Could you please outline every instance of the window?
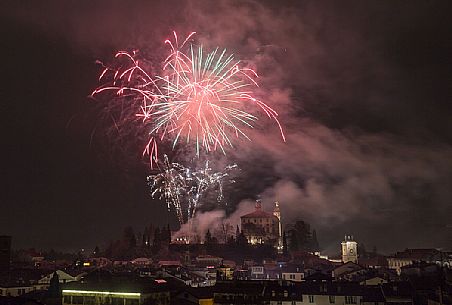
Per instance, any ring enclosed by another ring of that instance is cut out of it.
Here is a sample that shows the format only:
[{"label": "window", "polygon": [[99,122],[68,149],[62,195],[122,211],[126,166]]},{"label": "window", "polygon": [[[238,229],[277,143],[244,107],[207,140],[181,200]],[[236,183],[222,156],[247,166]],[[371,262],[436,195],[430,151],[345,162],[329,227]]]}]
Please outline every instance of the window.
[{"label": "window", "polygon": [[83,296],[72,296],[72,304],[83,304]]},{"label": "window", "polygon": [[310,303],[314,303],[314,295],[310,295],[308,296],[309,302]]},{"label": "window", "polygon": [[111,299],[111,304],[114,305],[122,305],[124,304],[124,300],[123,298],[113,297]]},{"label": "window", "polygon": [[126,299],[126,305],[139,305],[139,300],[137,299]]},{"label": "window", "polygon": [[333,295],[332,297],[330,294],[329,299],[329,303],[335,303],[335,296]]},{"label": "window", "polygon": [[87,305],[94,305],[95,303],[95,297],[93,296],[85,296],[84,299],[84,304]]},{"label": "window", "polygon": [[295,274],[290,274],[290,279],[295,279]]},{"label": "window", "polygon": [[348,304],[357,304],[356,296],[345,296],[345,303]]},{"label": "window", "polygon": [[69,295],[65,295],[63,298],[63,303],[70,304],[71,302],[71,297]]}]

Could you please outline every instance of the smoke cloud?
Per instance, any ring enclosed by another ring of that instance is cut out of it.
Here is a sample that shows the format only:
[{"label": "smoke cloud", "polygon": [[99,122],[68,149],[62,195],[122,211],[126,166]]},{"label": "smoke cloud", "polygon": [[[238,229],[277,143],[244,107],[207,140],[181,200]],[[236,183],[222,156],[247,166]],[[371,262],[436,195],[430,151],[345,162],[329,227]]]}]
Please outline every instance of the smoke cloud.
[{"label": "smoke cloud", "polygon": [[[203,236],[208,229],[217,227],[222,223],[230,223],[235,229],[240,216],[254,209],[253,199],[259,195],[268,210],[276,199],[281,204],[283,223],[289,223],[301,218],[307,221],[317,230],[321,246],[329,252],[337,252],[340,239],[346,233],[353,234],[360,241],[386,251],[393,251],[396,245],[415,247],[451,246],[452,234],[451,224],[452,146],[450,112],[450,94],[445,76],[451,71],[442,61],[451,50],[444,37],[450,37],[450,27],[442,26],[447,9],[432,8],[432,4],[421,2],[413,4],[373,2],[325,3],[297,1],[171,1],[139,1],[128,3],[121,1],[92,1],[88,3],[51,1],[52,5],[30,1],[27,10],[11,5],[9,18],[38,27],[48,35],[55,35],[68,42],[75,52],[92,55],[92,59],[113,54],[116,49],[139,48],[151,53],[160,51],[161,41],[174,29],[181,33],[197,31],[199,41],[208,48],[219,46],[232,50],[243,60],[243,64],[255,67],[260,75],[260,98],[279,111],[288,142],[283,142],[273,121],[263,118],[251,133],[252,142],[242,141],[227,157],[217,157],[220,165],[237,162],[242,169],[238,183],[228,188],[230,206],[225,210],[201,211],[194,221],[198,235]],[[185,224],[175,237],[182,236],[191,229]]]}]

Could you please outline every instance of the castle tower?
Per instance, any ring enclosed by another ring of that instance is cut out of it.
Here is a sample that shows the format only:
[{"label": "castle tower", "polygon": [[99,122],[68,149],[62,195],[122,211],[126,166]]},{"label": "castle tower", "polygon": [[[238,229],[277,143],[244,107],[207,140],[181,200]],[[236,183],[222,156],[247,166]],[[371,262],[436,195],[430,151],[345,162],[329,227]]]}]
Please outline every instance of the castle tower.
[{"label": "castle tower", "polygon": [[275,205],[273,212],[273,215],[277,217],[279,222],[278,227],[278,242],[277,249],[279,250],[277,251],[282,253],[283,246],[282,233],[282,229],[281,214],[278,200],[277,202],[276,200]]},{"label": "castle tower", "polygon": [[341,244],[342,246],[342,260],[345,264],[346,263],[350,261],[354,263],[358,263],[357,242],[353,240],[353,236],[349,235],[346,235],[344,241],[343,240]]},{"label": "castle tower", "polygon": [[261,200],[259,199],[257,199],[255,203],[255,209],[256,211],[261,210],[262,206]]}]

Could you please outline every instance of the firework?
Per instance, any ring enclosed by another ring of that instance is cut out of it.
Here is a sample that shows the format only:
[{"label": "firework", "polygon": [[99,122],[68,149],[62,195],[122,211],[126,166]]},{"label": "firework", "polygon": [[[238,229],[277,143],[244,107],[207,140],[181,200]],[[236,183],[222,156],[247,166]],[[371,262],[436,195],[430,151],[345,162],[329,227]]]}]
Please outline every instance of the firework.
[{"label": "firework", "polygon": [[[204,167],[198,170],[193,170],[178,163],[173,162],[169,162],[167,155],[164,155],[161,172],[155,175],[148,176],[148,182],[151,189],[152,198],[159,194],[159,198],[165,200],[169,210],[173,208],[181,225],[195,216],[196,211],[207,192],[212,190],[217,192],[217,202],[223,201],[223,185],[226,179],[230,175],[230,171],[237,168],[235,164],[226,166],[222,172],[213,172],[209,165],[209,161],[206,161]],[[228,183],[234,183],[234,179],[229,179]]]},{"label": "firework", "polygon": [[[219,172],[212,172],[212,170],[209,166],[209,161],[206,161],[204,167],[194,172],[190,176],[189,181],[192,182],[190,189],[188,192],[188,199],[189,203],[187,213],[189,216],[189,218],[193,218],[199,205],[200,200],[206,192],[210,189],[217,189],[217,201],[220,202],[223,200],[223,186],[224,180],[228,177],[231,170],[238,169],[236,164],[229,165],[225,167],[223,171]],[[229,183],[235,183],[234,179],[228,179]]]},{"label": "firework", "polygon": [[185,177],[186,173],[186,168],[177,163],[170,163],[167,155],[165,155],[161,172],[155,175],[147,176],[148,183],[151,188],[151,196],[154,198],[157,193],[160,194],[160,199],[165,199],[169,211],[172,205],[176,212],[176,214],[180,223],[184,222],[181,203],[181,196],[185,193],[186,185],[186,181]]},{"label": "firework", "polygon": [[123,63],[119,68],[105,67],[98,80],[106,82],[93,92],[93,96],[105,91],[113,91],[117,96],[133,100],[132,105],[140,105],[135,111],[135,116],[141,118],[149,137],[143,153],[149,156],[151,165],[158,160],[158,144],[166,140],[171,142],[173,148],[179,143],[183,142],[187,145],[192,145],[198,157],[201,151],[209,152],[219,150],[225,153],[225,146],[232,147],[234,138],[249,138],[246,133],[246,129],[253,128],[260,112],[275,120],[281,132],[281,136],[285,140],[283,131],[276,111],[255,96],[253,92],[257,87],[257,73],[250,68],[242,67],[240,61],[234,59],[233,55],[219,49],[206,53],[202,46],[197,46],[192,43],[193,32],[180,44],[176,32],[173,39],[164,41],[171,49],[163,63],[160,73],[154,74],[147,71],[142,61],[138,59],[137,53],[121,51],[116,54],[116,58]]}]

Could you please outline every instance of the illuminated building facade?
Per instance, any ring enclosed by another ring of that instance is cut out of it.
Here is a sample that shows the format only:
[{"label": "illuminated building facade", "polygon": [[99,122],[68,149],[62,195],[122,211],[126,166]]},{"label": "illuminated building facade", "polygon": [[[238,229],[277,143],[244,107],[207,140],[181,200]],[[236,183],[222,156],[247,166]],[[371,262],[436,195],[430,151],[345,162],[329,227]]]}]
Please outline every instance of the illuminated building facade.
[{"label": "illuminated building facade", "polygon": [[270,244],[278,248],[280,242],[282,246],[280,218],[279,204],[278,203],[273,213],[266,212],[262,210],[261,202],[258,200],[256,203],[254,212],[241,216],[241,229],[250,244]]},{"label": "illuminated building facade", "polygon": [[144,303],[143,297],[141,293],[123,292],[98,291],[90,290],[73,290],[67,289],[62,291],[63,297],[62,305],[83,304],[90,304],[95,305],[106,304],[125,305],[123,304],[132,305],[140,305]]},{"label": "illuminated building facade", "polygon": [[103,277],[101,280],[93,281],[89,279],[85,282],[72,282],[63,286],[62,295],[62,305],[84,304],[95,305],[109,304],[110,305],[131,305],[154,304],[170,304],[170,294],[169,289],[165,280],[156,280],[140,278],[125,278],[121,279],[113,277],[107,278]]},{"label": "illuminated building facade", "polygon": [[342,248],[342,261],[345,263],[349,262],[358,263],[358,261],[357,242],[353,240],[353,236],[347,235],[346,235],[344,240],[341,244]]}]

